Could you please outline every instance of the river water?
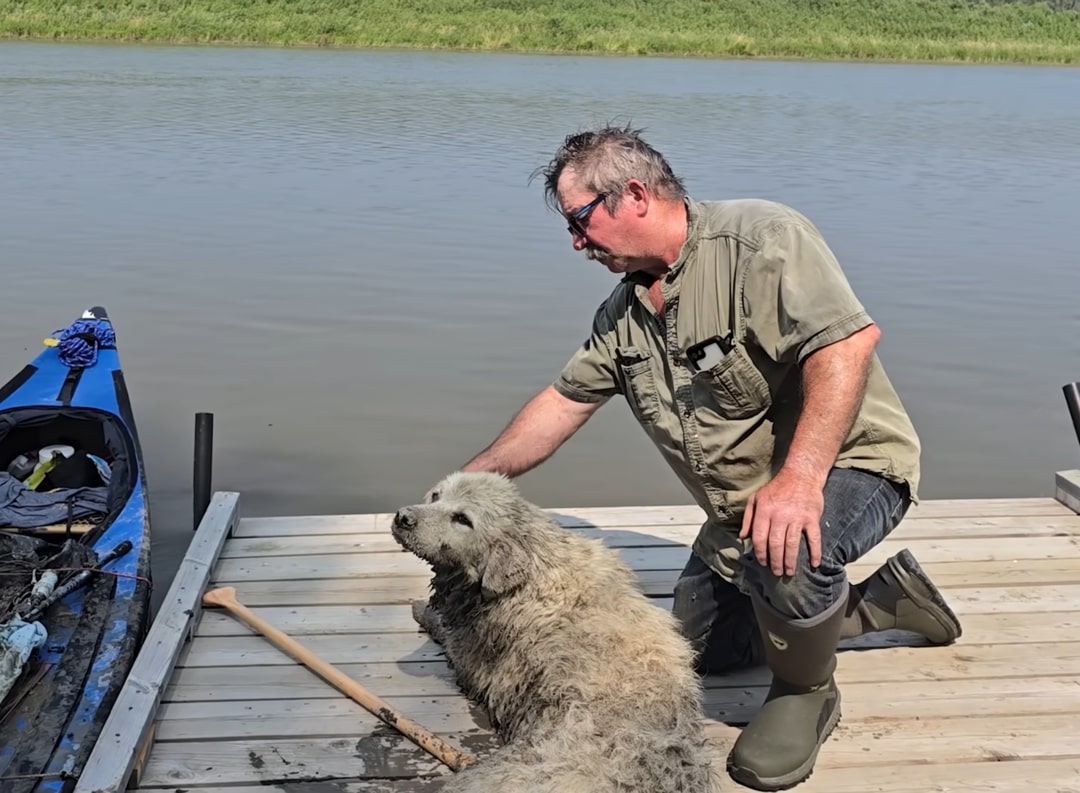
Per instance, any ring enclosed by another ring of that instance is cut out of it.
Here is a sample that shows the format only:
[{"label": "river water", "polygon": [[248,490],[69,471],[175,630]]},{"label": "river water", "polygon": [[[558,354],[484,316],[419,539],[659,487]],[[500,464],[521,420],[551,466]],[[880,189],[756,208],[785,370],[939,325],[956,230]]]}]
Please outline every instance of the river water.
[{"label": "river water", "polygon": [[[1080,70],[1061,68],[763,62],[398,52],[4,43],[0,45],[0,218],[5,299],[0,319],[0,371],[13,372],[86,305],[104,304],[114,319],[149,470],[159,598],[191,535],[192,415],[203,410],[216,414],[214,487],[239,491],[248,515],[385,511],[410,502],[488,442],[526,398],[549,382],[581,339],[614,277],[571,250],[564,225],[543,206],[541,184],[528,178],[570,131],[608,119],[643,126],[697,198],[756,196],[790,202],[819,224],[884,335],[879,354],[923,437],[925,498],[1050,494],[1054,471],[1076,466],[1080,451],[1061,393],[1062,384],[1080,378],[1080,237]],[[612,403],[549,462],[520,481],[528,497],[548,506],[685,503],[685,495],[620,403]]]}]

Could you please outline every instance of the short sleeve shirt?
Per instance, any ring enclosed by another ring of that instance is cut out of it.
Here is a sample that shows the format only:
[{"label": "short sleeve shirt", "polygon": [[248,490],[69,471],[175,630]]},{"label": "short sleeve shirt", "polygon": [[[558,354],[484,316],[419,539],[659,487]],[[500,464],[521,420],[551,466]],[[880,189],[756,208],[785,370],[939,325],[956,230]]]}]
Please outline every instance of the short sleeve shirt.
[{"label": "short sleeve shirt", "polygon": [[[822,236],[805,216],[780,203],[751,199],[705,203],[686,199],[690,230],[679,257],[661,281],[666,310],[659,317],[648,298],[648,280],[635,273],[624,278],[596,311],[590,335],[566,364],[553,386],[568,399],[592,403],[620,395],[682,483],[714,523],[739,524],[749,495],[768,481],[782,465],[801,409],[800,363],[813,352],[873,323]],[[865,396],[835,464],[870,471],[907,486],[916,501],[920,470],[920,441],[876,353],[871,360]],[[687,364],[687,348],[716,336],[727,353],[709,368],[697,372]]]}]

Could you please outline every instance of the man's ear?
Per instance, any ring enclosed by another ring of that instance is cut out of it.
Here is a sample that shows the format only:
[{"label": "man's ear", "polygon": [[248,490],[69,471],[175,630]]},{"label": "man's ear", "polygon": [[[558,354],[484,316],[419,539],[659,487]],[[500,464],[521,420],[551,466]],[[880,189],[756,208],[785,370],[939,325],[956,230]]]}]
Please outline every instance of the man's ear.
[{"label": "man's ear", "polygon": [[503,541],[496,544],[489,555],[480,578],[482,595],[487,599],[493,599],[511,592],[524,584],[527,578],[527,559],[524,551],[512,543]]}]

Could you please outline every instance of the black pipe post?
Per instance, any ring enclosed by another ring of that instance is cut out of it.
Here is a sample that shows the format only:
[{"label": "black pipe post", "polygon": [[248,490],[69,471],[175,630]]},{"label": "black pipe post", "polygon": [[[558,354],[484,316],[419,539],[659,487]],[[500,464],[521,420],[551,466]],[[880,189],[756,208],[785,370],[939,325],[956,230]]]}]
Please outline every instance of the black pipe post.
[{"label": "black pipe post", "polygon": [[214,418],[212,413],[198,412],[195,417],[193,491],[193,529],[197,529],[208,507],[212,493],[213,433]]},{"label": "black pipe post", "polygon": [[1063,391],[1077,438],[1080,442],[1080,382],[1073,382],[1063,386]]}]

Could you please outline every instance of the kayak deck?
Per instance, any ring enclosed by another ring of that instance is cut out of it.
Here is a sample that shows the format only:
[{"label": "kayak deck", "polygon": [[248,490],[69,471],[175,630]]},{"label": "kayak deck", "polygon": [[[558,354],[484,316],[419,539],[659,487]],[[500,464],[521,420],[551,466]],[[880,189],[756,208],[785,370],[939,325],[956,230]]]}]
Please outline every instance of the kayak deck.
[{"label": "kayak deck", "polygon": [[[485,719],[460,695],[440,650],[412,622],[409,601],[428,595],[429,568],[395,545],[386,514],[237,519],[237,494],[217,493],[146,644],[122,697],[125,715],[110,725],[75,793],[123,789],[129,770],[135,788],[211,793],[375,793],[432,791],[450,770],[228,614],[198,605],[206,588],[234,586],[240,602],[430,730],[481,757],[496,744]],[[844,793],[952,790],[1027,791],[1035,779],[1042,788],[1076,792],[1080,771],[1073,733],[1080,714],[1080,523],[1080,471],[1058,473],[1056,498],[926,501],[914,508],[888,541],[848,569],[856,581],[902,547],[909,547],[961,617],[965,635],[951,647],[922,646],[918,638],[895,631],[842,644],[837,676],[844,698],[844,719],[822,750],[814,774],[798,791]],[[694,506],[550,510],[560,522],[619,548],[658,607],[666,609],[702,515]],[[763,668],[707,679],[705,703],[721,769],[727,748],[764,699],[769,677]]]}]

